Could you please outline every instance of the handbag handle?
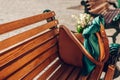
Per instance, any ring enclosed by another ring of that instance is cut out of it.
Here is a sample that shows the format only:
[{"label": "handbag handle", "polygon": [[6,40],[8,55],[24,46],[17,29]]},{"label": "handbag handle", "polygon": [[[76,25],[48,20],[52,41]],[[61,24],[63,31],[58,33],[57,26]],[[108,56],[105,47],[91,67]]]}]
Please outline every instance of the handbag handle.
[{"label": "handbag handle", "polygon": [[[97,36],[100,49],[100,55],[98,60],[101,62],[106,62],[109,57],[109,44],[108,40],[104,27],[102,23],[100,25],[100,32],[97,32],[96,34]],[[81,42],[83,43],[83,39],[81,40],[79,39],[83,38],[81,34],[79,32],[79,35],[76,35],[75,33],[76,38]],[[84,51],[88,58],[88,55],[90,60],[91,59],[87,52],[84,48]],[[84,54],[84,53],[83,52],[83,54]]]},{"label": "handbag handle", "polygon": [[[103,24],[101,22],[100,27],[100,33],[99,31],[102,41],[102,42],[104,46],[104,50],[105,58],[104,57],[103,62],[106,62],[108,60],[109,56],[109,41],[106,34]],[[101,54],[103,54],[102,52]]]},{"label": "handbag handle", "polygon": [[69,37],[73,40],[71,41],[75,41],[74,42],[82,52],[82,54],[86,56],[89,60],[97,65],[101,65],[102,63],[102,62],[95,60],[85,48],[83,45],[72,32],[63,25],[60,25],[60,29],[61,29],[65,30],[66,34],[70,36]]}]

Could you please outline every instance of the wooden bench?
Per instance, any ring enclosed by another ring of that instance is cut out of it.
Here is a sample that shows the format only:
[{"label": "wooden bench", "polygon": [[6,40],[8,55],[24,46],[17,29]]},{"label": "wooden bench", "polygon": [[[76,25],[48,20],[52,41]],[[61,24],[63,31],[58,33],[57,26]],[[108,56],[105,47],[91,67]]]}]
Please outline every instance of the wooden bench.
[{"label": "wooden bench", "polygon": [[[1,41],[0,42],[0,80],[33,80],[31,79],[38,80],[47,80],[45,79],[52,80],[81,80],[80,77],[81,69],[83,68],[70,65],[63,62],[59,56],[59,49],[58,45],[59,41],[58,42],[59,32],[57,27],[58,21],[54,19],[55,13],[56,12],[50,11],[50,12],[46,12],[41,14],[26,18],[11,22],[3,24],[0,25],[0,34],[4,35],[5,34],[9,33],[29,25],[40,22],[38,26],[20,33],[8,38]],[[101,65],[102,65],[102,69],[100,66],[98,66],[96,71],[93,71],[89,77],[89,80],[97,80],[101,77],[100,76],[104,63],[97,63]],[[110,78],[114,75],[108,74],[105,80],[109,80],[107,79]],[[45,20],[46,20],[46,18],[48,22],[41,22]]]},{"label": "wooden bench", "polygon": [[[96,16],[100,15],[104,16],[106,24],[106,27],[104,28],[108,29],[113,28],[117,31],[113,34],[114,35],[110,37],[113,37],[113,42],[115,43],[117,35],[120,33],[120,27],[119,23],[120,25],[120,20],[116,22],[113,21],[113,18],[119,14],[120,14],[120,9],[118,8],[112,9],[110,8],[110,4],[111,4],[113,3],[106,1],[108,0],[87,0],[86,2],[84,1],[81,2],[82,6],[83,4],[85,8],[85,12],[90,14],[95,17]],[[115,4],[111,5],[114,6],[114,5]]]}]

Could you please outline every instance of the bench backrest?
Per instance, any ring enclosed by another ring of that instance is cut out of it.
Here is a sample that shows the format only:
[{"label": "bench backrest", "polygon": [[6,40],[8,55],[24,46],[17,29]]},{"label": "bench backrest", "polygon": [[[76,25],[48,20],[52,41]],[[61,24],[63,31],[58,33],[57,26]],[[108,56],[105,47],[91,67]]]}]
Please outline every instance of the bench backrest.
[{"label": "bench backrest", "polygon": [[20,28],[24,28],[26,26],[31,25],[35,23],[41,22],[38,26],[20,33],[13,36],[4,40],[0,41],[0,80],[7,79],[12,80],[17,79],[15,80],[23,79],[27,80],[31,80],[38,74],[44,70],[44,68],[50,64],[55,60],[56,60],[57,61],[53,63],[57,64],[52,66],[51,72],[50,70],[46,71],[47,74],[40,77],[44,79],[44,77],[48,76],[48,74],[51,74],[52,70],[54,70],[53,66],[54,67],[57,67],[57,65],[61,61],[55,59],[57,58],[57,54],[56,53],[58,52],[57,45],[58,40],[57,39],[58,33],[57,28],[54,27],[57,26],[58,22],[57,20],[54,20],[46,23],[41,21],[45,21],[45,20],[55,16],[55,14],[53,11],[49,12],[48,12],[34,16],[19,20],[8,23],[2,24],[0,26],[0,35],[3,35]]},{"label": "bench backrest", "polygon": [[100,14],[108,10],[109,9],[108,6],[109,6],[107,0],[88,0],[86,3],[88,11],[88,12],[96,14]]}]

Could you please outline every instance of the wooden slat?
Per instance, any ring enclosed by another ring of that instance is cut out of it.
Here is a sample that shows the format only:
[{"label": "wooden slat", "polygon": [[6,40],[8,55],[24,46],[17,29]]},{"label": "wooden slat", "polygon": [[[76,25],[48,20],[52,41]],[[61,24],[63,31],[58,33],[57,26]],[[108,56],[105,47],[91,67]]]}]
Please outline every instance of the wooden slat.
[{"label": "wooden slat", "polygon": [[88,3],[86,4],[90,6],[86,7],[91,9],[95,4],[95,2],[88,2]]},{"label": "wooden slat", "polygon": [[[111,23],[114,17],[120,13],[120,9],[116,8],[118,9],[109,9],[109,5],[107,1],[107,0],[94,1],[88,0],[88,3],[86,3],[90,5],[87,7],[91,9],[88,11],[94,14],[102,14],[104,16],[105,20],[105,21],[107,24]],[[105,14],[104,12],[105,10]]]},{"label": "wooden slat", "polygon": [[106,19],[106,23],[108,23],[109,19],[112,18],[113,20],[112,16],[114,13],[114,11],[108,12],[108,14],[109,14]]},{"label": "wooden slat", "polygon": [[105,6],[104,4],[104,8],[103,6],[98,13],[99,14],[103,14],[101,13],[105,12],[109,10],[108,8],[108,4],[106,4]]},{"label": "wooden slat", "polygon": [[77,79],[80,74],[81,68],[75,68],[71,74],[68,78],[67,80],[77,80]]},{"label": "wooden slat", "polygon": [[50,31],[42,35],[41,36],[34,39],[19,46],[15,48],[8,52],[7,52],[0,56],[0,67],[4,66],[4,65],[13,60],[17,58],[18,57],[19,57],[30,50],[36,47],[49,40],[55,36],[56,36],[54,32],[56,30],[51,30],[53,31]]},{"label": "wooden slat", "polygon": [[66,70],[68,66],[64,64],[62,65],[61,66],[54,74],[53,74],[49,80],[55,80],[59,79],[60,75],[62,75],[62,73]]},{"label": "wooden slat", "polygon": [[[97,65],[93,71],[91,73],[89,79],[90,80],[99,80],[103,70],[103,66],[105,65]],[[93,78],[94,76],[94,79]]]},{"label": "wooden slat", "polygon": [[54,54],[49,57],[51,58],[48,58],[41,64],[31,72],[22,79],[23,80],[34,80],[32,79],[47,67],[45,66],[47,66],[54,60],[55,60],[56,57],[58,57],[57,53]]},{"label": "wooden slat", "polygon": [[102,0],[98,0],[100,1],[88,1],[87,5],[88,3],[89,6],[88,7],[92,9],[96,8],[96,5],[99,6],[102,4],[106,3],[106,1]]},{"label": "wooden slat", "polygon": [[115,16],[116,14],[117,16],[117,11],[113,10],[112,11],[108,11],[108,15],[109,14],[106,20],[108,24],[110,19],[111,22],[111,18],[112,20]]},{"label": "wooden slat", "polygon": [[109,65],[107,71],[105,75],[104,80],[112,80],[115,72],[115,65]]},{"label": "wooden slat", "polygon": [[119,14],[119,11],[115,10],[114,10],[112,15],[111,16],[110,18],[109,16],[108,23],[111,23],[114,17]]},{"label": "wooden slat", "polygon": [[[48,49],[53,46],[55,43],[56,42],[56,39],[54,39],[42,46],[41,46],[38,48],[34,50],[28,54],[19,59],[20,59],[11,64],[9,64],[11,66],[5,67],[6,68],[0,71],[1,76],[0,79],[7,77],[8,75],[12,74],[14,72],[39,55],[42,54],[42,52],[46,51]],[[42,56],[41,58],[37,58],[37,59],[40,59],[42,62],[47,56],[50,56],[50,53],[44,53],[44,55],[43,56],[46,56],[46,57],[43,58]],[[57,49],[56,47],[55,48],[54,47],[52,51],[54,50],[56,52]],[[35,66],[35,62],[33,67]],[[4,72],[5,74],[2,74]],[[28,64],[29,66],[30,64]],[[21,62],[23,62],[21,63]],[[37,62],[36,62],[37,63]],[[37,64],[36,64],[37,65]],[[27,70],[27,69],[26,69]]]},{"label": "wooden slat", "polygon": [[87,7],[90,8],[89,12],[96,14],[101,14],[104,10],[108,10],[108,2],[105,0],[93,1],[89,0],[91,1],[88,1],[89,6]]},{"label": "wooden slat", "polygon": [[46,80],[48,78],[51,73],[52,75],[52,72],[54,72],[56,68],[60,65],[60,60],[58,60],[46,71],[44,71],[46,72],[37,79],[40,80]]},{"label": "wooden slat", "polygon": [[36,28],[30,30],[17,35],[12,37],[0,42],[0,50],[2,50],[11,46],[26,39],[31,37],[32,36],[37,34],[45,30],[57,25],[58,23],[58,21],[56,20],[54,21],[53,21],[41,26],[39,26]]},{"label": "wooden slat", "polygon": [[106,3],[104,3],[98,6],[96,6],[96,7],[91,9],[90,12],[95,13],[99,12],[100,10],[104,8],[105,9],[104,7],[109,4]]},{"label": "wooden slat", "polygon": [[86,0],[92,2],[103,1],[101,2],[106,1],[108,0],[106,0]]},{"label": "wooden slat", "polygon": [[58,80],[66,80],[68,78],[72,71],[74,67],[69,65],[70,66],[66,68],[66,69],[59,78]]},{"label": "wooden slat", "polygon": [[32,24],[38,22],[42,20],[44,20],[53,16],[55,16],[55,14],[52,10],[52,12],[48,12],[48,13],[41,14],[31,17],[19,20],[12,22],[7,23],[5,24],[1,24],[0,27],[0,34],[6,33],[6,32],[17,29],[21,27],[26,26],[30,24]]},{"label": "wooden slat", "polygon": [[106,10],[101,13],[104,17],[107,13],[107,10]]},{"label": "wooden slat", "polygon": [[[109,16],[109,15],[108,11],[104,16],[105,20],[106,20],[108,16]],[[108,21],[106,21],[106,22],[107,22]]]},{"label": "wooden slat", "polygon": [[[44,53],[43,55],[38,57],[35,60],[25,66],[20,70],[8,78],[8,80],[13,80],[13,79],[19,80],[25,77],[27,74],[29,74],[30,72],[33,71],[34,69],[37,68],[39,65],[43,64],[44,61],[48,58],[51,57],[51,55],[54,55],[54,53],[56,53],[56,51],[58,49],[54,48],[47,51],[47,52]],[[57,56],[55,56],[56,58]],[[55,55],[56,55],[56,54]],[[50,60],[49,61],[50,61]]]}]

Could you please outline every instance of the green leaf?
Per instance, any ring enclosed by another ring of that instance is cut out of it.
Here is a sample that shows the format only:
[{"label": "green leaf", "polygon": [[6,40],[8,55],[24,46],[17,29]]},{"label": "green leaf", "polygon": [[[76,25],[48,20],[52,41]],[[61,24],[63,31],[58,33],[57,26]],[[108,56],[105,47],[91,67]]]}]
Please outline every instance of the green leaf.
[{"label": "green leaf", "polygon": [[81,25],[78,25],[76,26],[77,30],[78,33],[82,33],[83,31],[83,27],[82,29]]}]

